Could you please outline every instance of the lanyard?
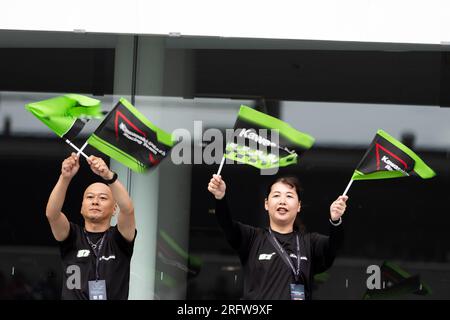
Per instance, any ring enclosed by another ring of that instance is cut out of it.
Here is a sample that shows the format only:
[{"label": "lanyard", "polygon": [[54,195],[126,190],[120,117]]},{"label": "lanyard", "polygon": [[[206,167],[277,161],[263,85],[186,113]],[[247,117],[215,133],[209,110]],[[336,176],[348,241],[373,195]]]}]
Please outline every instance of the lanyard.
[{"label": "lanyard", "polygon": [[96,281],[99,280],[99,255],[102,248],[103,244],[106,234],[106,231],[103,235],[99,241],[96,241],[98,242],[94,244],[89,238],[85,229],[84,228],[84,233],[87,240],[87,241],[91,247],[96,259],[95,269],[96,275]]},{"label": "lanyard", "polygon": [[276,249],[285,263],[290,267],[293,272],[294,276],[296,282],[298,282],[300,277],[300,251],[299,238],[297,233],[295,233],[296,237],[296,243],[297,265],[295,269],[289,256],[277,240],[275,236],[272,232],[270,228],[269,229],[270,236],[269,238]]}]

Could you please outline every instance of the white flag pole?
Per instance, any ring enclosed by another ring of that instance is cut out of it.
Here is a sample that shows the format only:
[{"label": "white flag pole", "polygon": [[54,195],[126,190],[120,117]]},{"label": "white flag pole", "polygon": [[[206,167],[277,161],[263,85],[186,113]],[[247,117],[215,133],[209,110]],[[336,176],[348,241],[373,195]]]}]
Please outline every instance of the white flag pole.
[{"label": "white flag pole", "polygon": [[88,144],[87,140],[82,147],[78,150],[77,155],[78,156],[79,156]]},{"label": "white flag pole", "polygon": [[80,154],[86,158],[87,161],[88,157],[82,150],[81,150],[70,141],[71,140],[66,139],[65,142],[67,143],[72,147],[80,153],[78,154]]},{"label": "white flag pole", "polygon": [[352,186],[353,180],[354,179],[351,179],[346,188],[343,194],[343,196],[346,196],[347,193],[350,188],[351,184]]},{"label": "white flag pole", "polygon": [[218,170],[217,175],[220,175],[221,172],[225,161],[225,157],[223,156],[221,161],[220,166]]}]

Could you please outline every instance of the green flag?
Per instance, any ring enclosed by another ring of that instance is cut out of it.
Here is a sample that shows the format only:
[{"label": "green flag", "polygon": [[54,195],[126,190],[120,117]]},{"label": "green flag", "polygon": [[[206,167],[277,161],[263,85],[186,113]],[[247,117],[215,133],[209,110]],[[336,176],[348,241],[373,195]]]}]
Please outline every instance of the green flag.
[{"label": "green flag", "polygon": [[130,103],[122,97],[117,104],[108,114],[96,130],[87,141],[90,145],[138,173],[144,172],[148,169],[159,164],[160,161],[168,155],[171,149],[176,143],[172,138],[172,135],[157,127],[140,112]]},{"label": "green flag", "polygon": [[393,178],[411,176],[418,176],[424,179],[435,177],[435,172],[429,167],[414,152],[384,131],[379,129],[376,135],[368,149],[353,174],[352,180],[357,180],[380,179]]},{"label": "green flag", "polygon": [[420,275],[412,275],[410,274],[399,266],[389,261],[384,261],[380,268],[381,275],[380,280],[380,289],[367,289],[362,299],[386,299],[395,298],[401,295],[408,294],[427,295],[431,294],[431,288],[422,282],[421,283]]},{"label": "green flag", "polygon": [[[224,157],[239,162],[254,166],[260,169],[267,169],[286,166],[297,163],[299,155],[304,151],[312,147],[314,143],[314,138],[307,134],[299,131],[293,128],[288,124],[276,118],[255,110],[244,105],[241,105],[234,127],[234,135],[232,141],[228,141],[226,147]],[[275,137],[274,132],[277,133]]]},{"label": "green flag", "polygon": [[103,115],[100,109],[101,101],[86,96],[75,94],[65,94],[67,95],[60,96],[45,100],[27,104],[25,108],[45,124],[60,137],[71,140],[75,138],[81,131],[87,121],[92,118],[101,118]]}]

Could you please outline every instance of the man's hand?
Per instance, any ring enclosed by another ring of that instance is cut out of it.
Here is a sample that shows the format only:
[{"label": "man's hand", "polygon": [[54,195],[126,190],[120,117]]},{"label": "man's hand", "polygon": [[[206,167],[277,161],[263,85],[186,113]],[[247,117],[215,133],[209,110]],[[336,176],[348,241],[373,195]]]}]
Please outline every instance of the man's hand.
[{"label": "man's hand", "polygon": [[332,221],[336,221],[345,213],[346,207],[346,201],[348,200],[348,196],[339,196],[332,204],[330,207],[330,216]]},{"label": "man's hand", "polygon": [[87,160],[88,164],[89,164],[92,171],[96,174],[103,178],[105,180],[109,180],[113,178],[114,174],[109,168],[106,164],[102,158],[96,157],[91,155]]},{"label": "man's hand", "polygon": [[221,199],[225,196],[226,186],[225,182],[222,179],[220,175],[218,175],[214,174],[210,181],[208,185],[208,190],[214,195],[216,199],[220,200]]},{"label": "man's hand", "polygon": [[67,179],[71,179],[75,176],[78,171],[80,167],[79,161],[79,157],[74,153],[71,154],[71,155],[62,162],[61,175],[63,178]]}]

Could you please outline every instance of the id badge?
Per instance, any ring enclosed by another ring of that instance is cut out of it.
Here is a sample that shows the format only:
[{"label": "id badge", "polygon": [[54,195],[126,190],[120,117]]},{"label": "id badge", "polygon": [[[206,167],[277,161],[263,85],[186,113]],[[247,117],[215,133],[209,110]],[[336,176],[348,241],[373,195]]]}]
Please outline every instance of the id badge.
[{"label": "id badge", "polygon": [[300,284],[290,284],[291,301],[292,300],[305,300],[305,298],[304,285]]},{"label": "id badge", "polygon": [[106,289],[106,284],[105,280],[100,280],[94,281],[96,280],[92,281],[88,281],[89,289],[89,299],[92,300],[107,300]]}]

